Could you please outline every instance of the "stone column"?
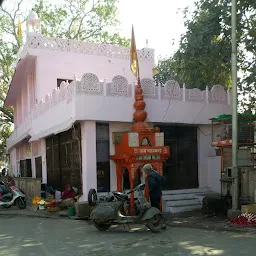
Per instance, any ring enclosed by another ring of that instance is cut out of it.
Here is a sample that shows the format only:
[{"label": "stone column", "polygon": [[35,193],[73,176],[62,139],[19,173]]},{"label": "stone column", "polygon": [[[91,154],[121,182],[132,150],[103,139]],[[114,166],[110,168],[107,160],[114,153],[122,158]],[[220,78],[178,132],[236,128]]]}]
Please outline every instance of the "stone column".
[{"label": "stone column", "polygon": [[96,189],[97,191],[97,172],[96,151],[96,122],[94,121],[82,121],[81,124],[81,137],[82,159],[82,183],[83,195],[80,201],[88,201],[88,191],[92,188]]},{"label": "stone column", "polygon": [[31,158],[32,175],[32,178],[36,178],[36,172],[35,157],[33,156],[33,152]]},{"label": "stone column", "polygon": [[43,139],[41,141],[41,148],[42,164],[42,182],[43,184],[47,183],[47,170],[46,155],[46,141],[47,140]]}]

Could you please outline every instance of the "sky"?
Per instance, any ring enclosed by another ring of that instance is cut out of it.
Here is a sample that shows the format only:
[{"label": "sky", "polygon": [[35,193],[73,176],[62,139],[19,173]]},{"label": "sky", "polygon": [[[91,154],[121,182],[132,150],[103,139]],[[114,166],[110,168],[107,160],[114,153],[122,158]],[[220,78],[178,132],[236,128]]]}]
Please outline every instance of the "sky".
[{"label": "sky", "polygon": [[[183,9],[188,6],[193,8],[194,4],[194,0],[124,0],[120,0],[118,5],[119,11],[119,19],[121,23],[120,28],[120,34],[128,38],[131,38],[131,26],[134,25],[135,37],[138,50],[139,49],[146,47],[146,41],[148,38],[148,48],[155,48],[155,55],[157,60],[161,56],[162,58],[170,56],[178,47],[179,43],[180,35],[185,32],[183,15],[179,9]],[[173,41],[175,45],[171,45]]]},{"label": "sky", "polygon": [[[137,49],[141,49],[146,47],[146,40],[148,40],[148,47],[155,49],[156,62],[161,55],[161,58],[168,57],[178,48],[180,35],[185,32],[182,10],[183,9],[188,6],[193,8],[195,0],[120,0],[117,5],[119,12],[118,19],[121,23],[118,29],[121,35],[127,38],[131,38],[131,28],[133,23],[134,26]],[[28,10],[33,8],[35,0],[27,0],[30,7],[26,6]],[[59,3],[63,0],[52,0],[56,3],[57,2]],[[172,45],[173,41],[175,45]]]}]

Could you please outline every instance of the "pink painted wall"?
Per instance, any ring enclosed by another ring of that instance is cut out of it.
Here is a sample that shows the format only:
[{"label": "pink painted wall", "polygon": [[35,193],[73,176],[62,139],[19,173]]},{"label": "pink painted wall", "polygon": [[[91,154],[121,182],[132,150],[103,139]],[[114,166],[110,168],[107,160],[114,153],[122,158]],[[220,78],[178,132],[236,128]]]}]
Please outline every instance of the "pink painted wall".
[{"label": "pink painted wall", "polygon": [[19,126],[21,122],[22,118],[22,110],[21,97],[19,97],[16,104],[16,108],[17,114],[16,112],[17,120],[17,125],[15,126]]},{"label": "pink painted wall", "polygon": [[16,105],[14,107],[14,125],[16,129],[22,122],[26,117],[35,105],[35,91],[34,74],[29,74],[27,78],[27,87],[23,88],[22,87],[21,94],[17,99]]},{"label": "pink painted wall", "polygon": [[24,142],[22,143],[18,146],[16,147],[17,151],[16,157],[17,155],[17,160],[21,160],[31,158],[32,156],[31,143],[28,142]]},{"label": "pink painted wall", "polygon": [[35,74],[30,73],[28,76],[27,81],[28,88],[28,92],[29,104],[30,110],[34,107],[35,103],[35,85],[34,80]]},{"label": "pink painted wall", "polygon": [[22,89],[22,120],[27,116],[28,112],[28,100],[27,91],[27,87],[23,88]]},{"label": "pink painted wall", "polygon": [[25,157],[25,153],[24,144],[21,144],[17,149],[17,153],[18,151],[17,155],[17,159],[20,160],[24,159]]},{"label": "pink painted wall", "polygon": [[16,104],[13,108],[14,116],[14,128],[17,128],[18,124],[17,126],[17,106]]},{"label": "pink painted wall", "polygon": [[32,156],[37,156],[41,154],[41,142],[40,140],[38,141],[32,142]]},{"label": "pink painted wall", "polygon": [[[70,52],[65,52],[49,50],[29,49],[29,53],[37,56],[36,75],[36,99],[40,100],[45,97],[48,93],[51,93],[53,89],[57,87],[57,78],[66,79],[73,79],[74,75],[80,79],[84,73],[94,73],[101,79],[106,79],[107,82],[111,82],[112,78],[117,75],[121,75],[127,78],[129,83],[132,83],[136,81],[135,77],[130,69],[130,59],[122,59],[104,56],[81,54]],[[146,61],[140,61],[140,70],[141,78],[152,77],[152,69],[154,66],[154,62]]]}]

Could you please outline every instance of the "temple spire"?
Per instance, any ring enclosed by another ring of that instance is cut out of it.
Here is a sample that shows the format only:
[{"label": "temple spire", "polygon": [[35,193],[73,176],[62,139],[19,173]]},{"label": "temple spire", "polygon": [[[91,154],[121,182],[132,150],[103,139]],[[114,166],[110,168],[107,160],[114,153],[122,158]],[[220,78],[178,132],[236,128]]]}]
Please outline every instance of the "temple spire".
[{"label": "temple spire", "polygon": [[145,121],[147,117],[147,113],[145,110],[146,104],[144,100],[143,94],[143,90],[141,86],[140,80],[138,77],[138,82],[136,87],[135,96],[135,101],[134,105],[135,111],[133,115],[135,122],[132,126],[132,131],[135,132],[151,132],[155,129],[151,129]]},{"label": "temple spire", "polygon": [[150,128],[149,128],[148,124],[145,121],[147,117],[147,113],[145,110],[146,104],[144,100],[142,86],[141,88],[140,78],[139,67],[138,56],[136,46],[134,31],[133,26],[132,27],[131,45],[130,54],[130,60],[131,70],[136,77],[137,79],[137,85],[135,93],[135,101],[134,105],[135,111],[133,115],[135,122],[132,127],[132,131],[135,132],[149,132],[155,130]]}]

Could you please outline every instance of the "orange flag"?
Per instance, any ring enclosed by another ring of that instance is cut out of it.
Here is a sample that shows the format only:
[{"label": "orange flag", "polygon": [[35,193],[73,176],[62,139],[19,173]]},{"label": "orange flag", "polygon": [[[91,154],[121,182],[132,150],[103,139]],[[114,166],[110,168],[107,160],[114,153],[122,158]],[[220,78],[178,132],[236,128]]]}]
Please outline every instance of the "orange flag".
[{"label": "orange flag", "polygon": [[139,76],[139,68],[138,57],[137,52],[135,39],[133,25],[132,27],[132,32],[131,41],[130,58],[130,62],[131,70],[133,73],[137,78],[137,79],[141,78]]}]

